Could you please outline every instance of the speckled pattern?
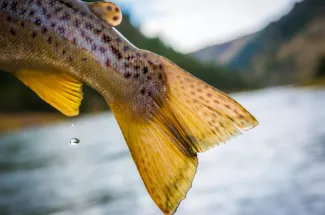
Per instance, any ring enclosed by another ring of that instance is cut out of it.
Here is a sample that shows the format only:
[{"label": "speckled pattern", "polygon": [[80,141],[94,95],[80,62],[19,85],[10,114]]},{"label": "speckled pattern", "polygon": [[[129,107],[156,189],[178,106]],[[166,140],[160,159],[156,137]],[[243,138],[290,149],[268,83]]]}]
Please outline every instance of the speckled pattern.
[{"label": "speckled pattern", "polygon": [[[33,54],[41,51],[38,49],[49,49],[57,57],[53,61],[59,60],[64,61],[64,65],[60,65],[60,70],[64,70],[71,73],[75,76],[93,87],[105,95],[112,104],[118,96],[116,94],[122,95],[129,100],[133,99],[138,111],[142,114],[146,110],[153,109],[155,101],[161,100],[162,94],[166,89],[164,82],[163,66],[156,57],[136,48],[131,44],[111,26],[99,17],[93,13],[85,3],[81,1],[63,0],[0,0],[0,15],[1,19],[0,23],[1,31],[9,31],[9,34],[1,33],[4,46],[14,47],[19,49],[21,46],[13,44],[8,44],[8,40],[14,43],[19,43],[23,40],[28,40],[29,46],[33,46],[32,50]],[[7,60],[8,56],[4,54],[0,56],[0,69],[1,67],[1,61]],[[87,67],[90,71],[82,71]],[[93,71],[93,69],[101,70],[101,72]],[[24,50],[22,55],[30,50]],[[23,69],[25,68],[15,68],[15,70]],[[98,83],[99,79],[104,83]],[[83,55],[78,53],[83,51]],[[22,56],[17,61],[26,56]],[[4,67],[3,70],[9,70]],[[154,112],[154,109],[148,112]]]}]

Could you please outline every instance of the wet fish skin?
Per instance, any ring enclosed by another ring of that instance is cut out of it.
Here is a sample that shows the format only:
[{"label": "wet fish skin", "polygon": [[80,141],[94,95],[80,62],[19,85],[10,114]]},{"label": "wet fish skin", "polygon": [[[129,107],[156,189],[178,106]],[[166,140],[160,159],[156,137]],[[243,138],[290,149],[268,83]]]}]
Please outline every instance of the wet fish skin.
[{"label": "wet fish skin", "polygon": [[[0,69],[11,72],[17,71],[21,68],[48,70],[57,70],[68,73],[97,90],[106,98],[110,105],[123,106],[125,100],[134,101],[133,110],[145,115],[145,108],[151,108],[155,105],[148,99],[143,99],[143,91],[150,92],[151,96],[161,97],[165,88],[163,81],[162,65],[147,52],[137,48],[125,39],[121,34],[90,11],[86,4],[82,1],[62,0],[20,0],[12,1],[0,0],[0,34],[4,36],[0,37],[0,47],[4,50],[0,55]],[[123,98],[123,101],[118,100]]]}]

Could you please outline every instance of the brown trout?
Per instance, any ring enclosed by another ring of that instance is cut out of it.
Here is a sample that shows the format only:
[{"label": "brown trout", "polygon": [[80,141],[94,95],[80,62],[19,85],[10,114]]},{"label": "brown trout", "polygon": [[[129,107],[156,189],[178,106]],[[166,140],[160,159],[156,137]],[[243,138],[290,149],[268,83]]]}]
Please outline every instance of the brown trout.
[{"label": "brown trout", "polygon": [[170,61],[151,52],[139,49],[126,40],[114,27],[121,23],[122,17],[121,11],[115,4],[108,2],[87,3],[77,0],[0,0],[0,69],[13,74],[45,101],[67,116],[75,116],[79,114],[79,108],[82,98],[82,83],[87,84],[99,92],[106,100],[117,120],[141,177],[151,197],[164,214],[173,214],[190,189],[198,164],[197,153],[205,151],[219,143],[223,143],[245,130],[255,127],[258,123],[254,117],[239,104],[230,97],[189,74]]}]

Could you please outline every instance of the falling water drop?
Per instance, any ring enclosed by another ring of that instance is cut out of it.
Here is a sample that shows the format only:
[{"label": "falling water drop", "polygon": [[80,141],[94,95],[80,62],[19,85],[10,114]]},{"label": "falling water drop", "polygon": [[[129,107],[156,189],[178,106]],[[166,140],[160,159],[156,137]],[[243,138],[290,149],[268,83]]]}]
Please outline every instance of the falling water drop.
[{"label": "falling water drop", "polygon": [[78,145],[80,142],[81,141],[77,138],[73,138],[70,140],[70,144],[73,145]]},{"label": "falling water drop", "polygon": [[72,123],[72,127],[75,127],[77,125],[74,123]]}]

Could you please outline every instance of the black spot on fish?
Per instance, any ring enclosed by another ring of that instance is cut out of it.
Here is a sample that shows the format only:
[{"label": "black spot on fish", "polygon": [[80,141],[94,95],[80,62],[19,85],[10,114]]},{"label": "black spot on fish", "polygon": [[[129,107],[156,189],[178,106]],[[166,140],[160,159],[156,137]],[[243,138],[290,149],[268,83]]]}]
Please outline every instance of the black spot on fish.
[{"label": "black spot on fish", "polygon": [[62,50],[62,55],[65,55],[66,53],[66,51],[64,50]]},{"label": "black spot on fish", "polygon": [[87,58],[82,58],[82,61],[85,62],[87,61]]},{"label": "black spot on fish", "polygon": [[73,61],[73,57],[71,56],[68,57],[69,62],[72,62]]},{"label": "black spot on fish", "polygon": [[144,67],[143,70],[143,74],[149,73],[147,72],[149,71],[147,67]]},{"label": "black spot on fish", "polygon": [[104,43],[109,43],[113,40],[110,38],[111,37],[105,34],[103,34],[103,38],[102,38]]},{"label": "black spot on fish", "polygon": [[59,0],[58,2],[63,5],[71,9],[76,10],[75,8],[74,8],[72,3],[63,1],[64,0]]},{"label": "black spot on fish", "polygon": [[125,45],[124,47],[123,45],[123,50],[125,51],[129,50],[129,46]]},{"label": "black spot on fish", "polygon": [[134,58],[134,56],[130,55],[126,57],[126,61],[127,59],[128,61]]},{"label": "black spot on fish", "polygon": [[18,2],[17,1],[13,1],[10,6],[10,10],[15,11],[13,12],[17,11]]},{"label": "black spot on fish", "polygon": [[42,28],[42,33],[44,33],[44,34],[49,30],[45,27]]},{"label": "black spot on fish", "polygon": [[130,72],[126,72],[125,74],[124,72],[124,77],[127,78],[128,78],[132,75],[131,74]]},{"label": "black spot on fish", "polygon": [[80,23],[79,19],[75,19],[74,24],[75,27],[79,28]]},{"label": "black spot on fish", "polygon": [[99,29],[96,29],[95,32],[97,35],[101,34],[103,32]]},{"label": "black spot on fish", "polygon": [[92,23],[88,22],[85,24],[85,28],[89,30],[92,30],[94,27]]},{"label": "black spot on fish", "polygon": [[26,14],[27,10],[28,9],[23,8],[22,10],[21,8],[19,15],[24,16]]},{"label": "black spot on fish", "polygon": [[112,8],[111,6],[107,6],[106,8],[109,12],[110,10],[111,12]]},{"label": "black spot on fish", "polygon": [[65,12],[61,18],[61,20],[66,20],[64,21],[70,20],[70,14],[67,12]]},{"label": "black spot on fish", "polygon": [[10,30],[11,35],[16,36],[16,32],[12,27]]},{"label": "black spot on fish", "polygon": [[103,47],[100,47],[100,52],[105,53],[106,51],[107,50]]},{"label": "black spot on fish", "polygon": [[35,33],[37,32],[32,32],[32,38],[35,38],[37,34]]},{"label": "black spot on fish", "polygon": [[8,4],[8,2],[7,1],[3,1],[2,4],[1,8],[3,9],[7,8]]},{"label": "black spot on fish", "polygon": [[24,27],[25,25],[23,21],[21,21],[21,26]]},{"label": "black spot on fish", "polygon": [[157,65],[155,65],[152,61],[148,61],[148,64],[154,69],[158,68],[157,67]]},{"label": "black spot on fish", "polygon": [[139,73],[135,73],[134,76],[134,78],[137,78],[141,75]]},{"label": "black spot on fish", "polygon": [[88,36],[86,36],[86,40],[88,43],[92,43],[92,39]]},{"label": "black spot on fish", "polygon": [[113,54],[119,59],[123,58],[122,57],[122,55],[118,49],[112,46],[110,46],[111,49]]},{"label": "black spot on fish", "polygon": [[92,47],[91,47],[93,51],[97,50],[97,46],[94,44],[92,44]]},{"label": "black spot on fish", "polygon": [[42,14],[45,15],[47,11],[45,7],[42,7]]},{"label": "black spot on fish", "polygon": [[52,37],[48,37],[48,39],[47,40],[50,45],[52,42]]},{"label": "black spot on fish", "polygon": [[86,36],[85,32],[81,30],[80,33],[82,37],[85,37]]},{"label": "black spot on fish", "polygon": [[142,95],[145,95],[146,89],[144,88],[142,89],[140,90],[142,91],[140,91]]},{"label": "black spot on fish", "polygon": [[10,17],[9,14],[7,17],[7,21],[10,22],[12,21],[11,15]]},{"label": "black spot on fish", "polygon": [[56,23],[52,22],[51,24],[52,25],[50,26],[54,28],[56,25]]},{"label": "black spot on fish", "polygon": [[29,14],[29,16],[33,16],[35,14],[35,10],[31,10]]}]

